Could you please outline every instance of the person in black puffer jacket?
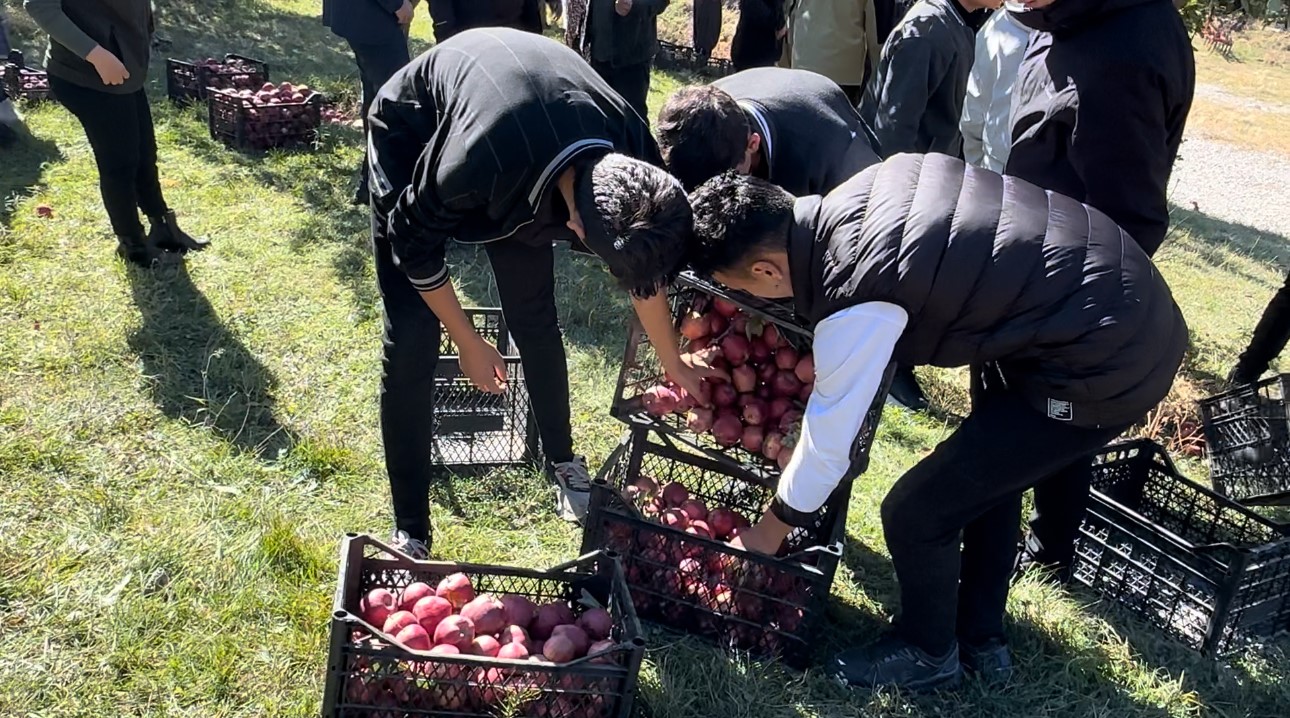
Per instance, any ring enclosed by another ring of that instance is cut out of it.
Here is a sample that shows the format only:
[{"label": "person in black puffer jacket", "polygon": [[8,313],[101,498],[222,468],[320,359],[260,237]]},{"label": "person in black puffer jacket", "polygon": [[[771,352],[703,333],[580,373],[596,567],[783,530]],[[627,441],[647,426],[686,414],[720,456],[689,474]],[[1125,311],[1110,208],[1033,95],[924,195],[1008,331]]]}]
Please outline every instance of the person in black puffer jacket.
[{"label": "person in black puffer jacket", "polygon": [[696,232],[693,268],[736,290],[767,298],[791,298],[798,315],[813,330],[816,379],[796,449],[781,479],[770,510],[734,543],[772,555],[792,528],[809,520],[852,468],[849,451],[890,362],[946,367],[989,366],[992,372],[974,382],[973,409],[956,431],[895,484],[881,506],[886,539],[900,585],[901,609],[894,633],[871,645],[841,653],[833,667],[839,677],[858,687],[895,686],[916,690],[956,684],[966,667],[998,680],[1011,672],[1002,626],[1025,489],[1090,470],[1085,457],[1135,423],[1167,394],[1188,342],[1187,327],[1165,281],[1134,241],[1106,215],[1077,201],[942,155],[905,154],[865,170],[827,195],[797,198],[764,181],[731,172],[710,180],[691,194]]}]

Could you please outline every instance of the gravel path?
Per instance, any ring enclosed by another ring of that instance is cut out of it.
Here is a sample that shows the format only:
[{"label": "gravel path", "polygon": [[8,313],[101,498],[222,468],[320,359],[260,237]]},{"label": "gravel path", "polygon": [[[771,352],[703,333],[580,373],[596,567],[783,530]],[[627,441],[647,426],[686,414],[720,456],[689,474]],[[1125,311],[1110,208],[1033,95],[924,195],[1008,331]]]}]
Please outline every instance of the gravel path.
[{"label": "gravel path", "polygon": [[1220,86],[1201,83],[1196,85],[1195,92],[1195,97],[1199,99],[1205,99],[1242,108],[1275,113],[1290,113],[1290,105],[1277,102],[1271,102],[1250,98],[1232,93]]},{"label": "gravel path", "polygon": [[1290,239],[1290,158],[1279,154],[1242,149],[1226,143],[1189,136],[1183,143],[1171,177],[1170,202],[1186,209],[1192,209],[1221,220],[1254,228]]}]

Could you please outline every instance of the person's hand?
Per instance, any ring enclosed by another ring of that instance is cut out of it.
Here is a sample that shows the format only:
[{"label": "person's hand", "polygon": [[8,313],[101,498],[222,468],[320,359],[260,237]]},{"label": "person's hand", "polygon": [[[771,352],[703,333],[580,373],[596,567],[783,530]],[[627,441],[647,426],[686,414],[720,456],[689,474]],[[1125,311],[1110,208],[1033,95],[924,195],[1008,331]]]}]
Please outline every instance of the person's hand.
[{"label": "person's hand", "polygon": [[732,547],[744,549],[754,552],[773,556],[777,554],[785,539],[791,531],[792,527],[782,522],[772,513],[768,511],[763,518],[750,528],[740,531],[739,535],[729,542]]},{"label": "person's hand", "polygon": [[709,365],[702,354],[684,354],[679,357],[678,361],[671,366],[666,368],[666,372],[673,382],[682,388],[693,397],[702,405],[706,406],[711,403],[703,401],[702,397],[710,395],[710,391],[705,391],[703,385],[705,379],[717,379],[729,381],[729,374],[725,371]]},{"label": "person's hand", "polygon": [[787,36],[788,32],[787,25],[779,29],[776,33],[776,40],[783,40]]},{"label": "person's hand", "polygon": [[112,53],[101,46],[97,46],[86,56],[86,60],[94,66],[104,84],[109,86],[120,85],[130,78],[130,74],[121,61]]},{"label": "person's hand", "polygon": [[489,393],[498,394],[505,390],[507,378],[506,365],[497,348],[476,334],[473,339],[459,346],[458,353],[461,370],[476,388]]},{"label": "person's hand", "polygon": [[414,14],[414,5],[408,0],[404,0],[403,5],[394,13],[400,25],[408,25],[412,22]]},{"label": "person's hand", "polygon": [[616,0],[615,5],[615,9],[618,15],[625,16],[629,14],[633,6],[633,0]]}]

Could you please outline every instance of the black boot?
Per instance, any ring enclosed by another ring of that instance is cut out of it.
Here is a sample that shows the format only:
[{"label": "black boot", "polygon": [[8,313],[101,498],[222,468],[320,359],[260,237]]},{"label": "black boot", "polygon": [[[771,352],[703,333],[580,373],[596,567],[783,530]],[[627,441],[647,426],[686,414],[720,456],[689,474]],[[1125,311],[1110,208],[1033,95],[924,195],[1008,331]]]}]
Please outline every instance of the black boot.
[{"label": "black boot", "polygon": [[151,229],[149,233],[149,239],[157,248],[167,251],[183,253],[190,251],[199,251],[209,246],[209,241],[203,238],[195,238],[189,235],[178,226],[175,214],[172,210],[159,217],[150,217]]},{"label": "black boot", "polygon": [[118,242],[117,253],[121,259],[142,268],[149,269],[161,257],[161,252],[154,246],[149,237],[145,237],[140,230],[139,235],[129,236],[117,235]]}]

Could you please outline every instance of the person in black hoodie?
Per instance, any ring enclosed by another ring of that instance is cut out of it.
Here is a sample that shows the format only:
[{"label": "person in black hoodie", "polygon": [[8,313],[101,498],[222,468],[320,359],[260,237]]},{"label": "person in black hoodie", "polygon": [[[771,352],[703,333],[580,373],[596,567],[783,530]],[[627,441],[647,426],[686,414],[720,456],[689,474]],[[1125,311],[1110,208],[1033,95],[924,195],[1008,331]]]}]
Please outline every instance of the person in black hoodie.
[{"label": "person in black hoodie", "polygon": [[822,75],[802,70],[767,67],[742,71],[705,85],[685,88],[674,93],[660,111],[657,130],[660,146],[669,170],[689,189],[731,168],[766,179],[798,195],[824,194],[863,169],[878,162],[861,125],[859,115],[838,85]]},{"label": "person in black hoodie", "polygon": [[578,49],[613,89],[619,93],[642,118],[648,118],[647,103],[652,62],[657,50],[657,17],[670,5],[670,0],[588,0],[583,32],[574,34],[581,37],[584,46]]},{"label": "person in black hoodie", "polygon": [[780,59],[782,50],[781,41],[787,32],[783,0],[741,0],[739,4],[739,17],[731,47],[731,61],[737,71],[758,67],[768,67],[776,65]]},{"label": "person in black hoodie", "polygon": [[1021,512],[1021,492],[1086,456],[1145,415],[1168,391],[1188,344],[1188,329],[1165,281],[1139,247],[1106,215],[1077,201],[939,154],[902,154],[869,168],[825,196],[796,197],[760,180],[731,172],[708,181],[691,194],[695,227],[694,269],[733,289],[772,299],[791,299],[797,315],[812,330],[816,377],[798,441],[764,517],[731,543],[773,555],[794,526],[806,526],[847,475],[855,475],[849,452],[890,362],[946,367],[987,366],[993,371],[975,383],[972,410],[952,434],[896,482],[880,507],[885,536],[900,587],[900,611],[891,635],[838,656],[832,667],[837,678],[857,687],[894,686],[917,691],[955,685],[966,668],[993,682],[1006,679],[1012,668],[1002,628]]},{"label": "person in black hoodie", "polygon": [[[1022,24],[1038,31],[1031,39],[1014,88],[1012,149],[1004,173],[1094,206],[1115,220],[1149,256],[1153,256],[1166,237],[1169,220],[1167,183],[1181,142],[1195,86],[1194,56],[1184,25],[1171,0],[1034,0],[1014,16]],[[1091,474],[1088,467],[1072,467],[1075,476],[1036,488],[1031,528],[1020,559],[1023,567],[1037,564],[1055,569],[1054,575],[1063,580],[1073,556],[1073,544],[1085,508]]]},{"label": "person in black hoodie", "polygon": [[1168,230],[1167,184],[1180,146],[1195,87],[1194,55],[1182,20],[1171,0],[1025,0],[1026,12],[1013,12],[1019,23],[1038,31],[1032,38],[1015,85],[1013,105],[1013,147],[1004,172],[1095,206],[1116,220],[1151,257],[1161,246]]},{"label": "person in black hoodie", "polygon": [[618,283],[632,293],[636,309],[666,369],[679,385],[698,392],[705,369],[683,363],[663,288],[679,269],[691,226],[690,209],[681,183],[665,172],[647,125],[577,54],[554,40],[510,28],[466,30],[410,62],[380,90],[370,113],[370,163],[374,249],[385,318],[381,426],[396,522],[395,542],[420,555],[428,551],[434,367],[439,353],[441,327],[457,347],[462,371],[478,388],[497,394],[505,389],[505,365],[496,348],[478,335],[463,312],[451,282],[445,256],[448,239],[482,246],[492,266],[505,319],[520,353],[544,453],[559,489],[557,509],[568,520],[581,520],[586,511],[590,480],[585,460],[575,455],[571,437],[567,364],[555,307],[553,241],[564,241],[603,260]]}]

